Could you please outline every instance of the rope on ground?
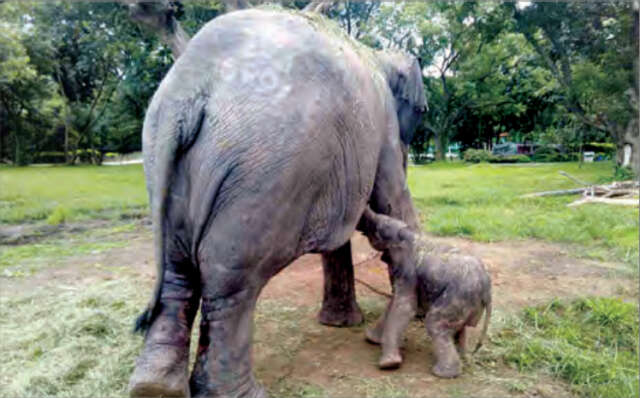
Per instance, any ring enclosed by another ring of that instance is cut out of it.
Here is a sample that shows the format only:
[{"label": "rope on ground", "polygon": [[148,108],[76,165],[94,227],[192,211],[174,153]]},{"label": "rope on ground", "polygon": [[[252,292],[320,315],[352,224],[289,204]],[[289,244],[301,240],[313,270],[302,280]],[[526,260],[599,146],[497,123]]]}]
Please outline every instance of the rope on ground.
[{"label": "rope on ground", "polygon": [[[354,278],[356,282],[362,285],[371,291],[377,294],[388,298],[392,298],[392,295],[389,294],[381,290],[380,290],[366,282],[358,278]],[[354,267],[368,262],[376,258],[380,258],[381,257],[381,253],[375,252],[367,258],[355,264],[354,263]]]}]

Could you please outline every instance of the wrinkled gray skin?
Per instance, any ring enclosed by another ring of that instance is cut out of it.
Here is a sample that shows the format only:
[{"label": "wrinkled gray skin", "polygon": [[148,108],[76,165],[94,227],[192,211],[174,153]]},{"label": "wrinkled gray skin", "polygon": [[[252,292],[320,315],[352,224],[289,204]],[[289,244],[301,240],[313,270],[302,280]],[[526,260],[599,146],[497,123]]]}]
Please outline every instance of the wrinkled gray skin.
[{"label": "wrinkled gray skin", "polygon": [[[379,250],[387,250],[391,247],[411,247],[416,253],[416,267],[418,306],[426,312],[425,327],[432,340],[437,363],[431,369],[436,376],[447,378],[457,377],[461,372],[460,354],[464,355],[466,346],[466,326],[475,327],[486,309],[485,320],[479,341],[475,351],[479,349],[486,335],[491,313],[491,279],[480,258],[462,254],[452,247],[444,245],[437,246],[420,237],[404,222],[374,212],[370,209],[366,209],[358,227],[368,238],[373,247]],[[388,322],[393,322],[388,308],[373,328],[367,331],[367,340],[384,346],[383,332]],[[379,365],[383,368],[391,367],[383,356]]]},{"label": "wrinkled gray skin", "polygon": [[[226,14],[207,24],[192,40],[162,82],[147,111],[143,133],[144,165],[151,203],[159,281],[149,309],[138,319],[138,327],[147,330],[144,347],[129,384],[131,396],[182,396],[264,397],[266,393],[253,377],[251,353],[252,317],[258,295],[269,279],[301,255],[310,252],[341,259],[367,203],[376,211],[402,220],[416,230],[416,218],[406,181],[406,147],[426,107],[420,68],[415,58],[381,52],[369,57],[338,33],[328,33],[320,17],[263,10],[249,10]],[[394,279],[394,294],[380,338],[388,356],[399,355],[399,341],[416,307],[414,253],[401,246],[384,250]],[[188,350],[191,327],[200,301],[202,317],[196,362],[189,381]]]}]

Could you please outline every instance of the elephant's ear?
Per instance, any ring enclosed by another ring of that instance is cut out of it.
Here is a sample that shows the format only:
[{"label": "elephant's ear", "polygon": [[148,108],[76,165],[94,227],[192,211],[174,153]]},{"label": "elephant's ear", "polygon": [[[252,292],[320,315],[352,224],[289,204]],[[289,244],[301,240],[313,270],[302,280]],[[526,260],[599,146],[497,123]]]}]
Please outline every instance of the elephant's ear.
[{"label": "elephant's ear", "polygon": [[406,72],[406,79],[401,79],[399,90],[400,90],[400,97],[406,101],[415,108],[423,112],[427,110],[427,103],[424,91],[422,76],[422,69],[418,60],[412,57],[411,56],[411,61],[407,71]]},{"label": "elephant's ear", "polygon": [[427,109],[427,104],[423,86],[422,75],[422,69],[417,59],[409,55],[395,52],[388,52],[384,50],[376,53],[394,99],[398,122],[400,137],[403,143],[408,146],[412,139],[415,131]]},{"label": "elephant's ear", "polygon": [[[427,102],[424,90],[422,75],[422,69],[418,60],[412,57],[410,57],[408,62],[399,74],[394,95],[398,101],[398,113],[405,118],[407,114],[414,115],[414,117],[409,117],[417,123],[409,123],[409,126],[402,126],[400,130],[401,138],[405,145],[409,145],[416,130],[417,124],[421,119],[422,114],[426,113],[427,107]],[[406,109],[399,109],[404,107]]]}]

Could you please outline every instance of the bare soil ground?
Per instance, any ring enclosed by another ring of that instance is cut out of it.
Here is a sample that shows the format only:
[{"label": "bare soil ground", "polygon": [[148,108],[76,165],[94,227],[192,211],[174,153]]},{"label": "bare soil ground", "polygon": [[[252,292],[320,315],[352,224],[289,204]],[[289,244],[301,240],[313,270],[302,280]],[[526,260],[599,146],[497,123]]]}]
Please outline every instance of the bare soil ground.
[{"label": "bare soil ground", "polygon": [[[442,380],[430,375],[430,368],[433,363],[430,343],[420,322],[413,322],[408,330],[404,365],[396,371],[379,371],[376,366],[380,348],[364,342],[364,325],[350,328],[333,328],[320,325],[315,319],[322,297],[322,271],[320,255],[307,255],[298,260],[270,281],[261,296],[256,315],[254,360],[257,377],[276,396],[412,396],[431,397],[452,396],[571,396],[566,384],[540,374],[528,376],[489,360],[485,353],[493,348],[490,340],[476,356],[468,359],[463,377],[453,380]],[[569,298],[588,295],[616,296],[628,299],[638,299],[637,280],[626,265],[575,258],[565,246],[529,240],[493,243],[481,243],[459,238],[431,237],[435,241],[450,244],[481,258],[486,262],[493,279],[494,314],[490,333],[500,329],[505,319],[526,306],[547,302],[554,298]],[[46,268],[32,275],[21,278],[0,278],[0,288],[4,295],[11,295],[40,287],[66,285],[78,287],[97,280],[114,279],[125,272],[150,293],[155,274],[151,236],[147,227],[139,227],[135,231],[123,232],[121,237],[127,240],[128,246],[93,254],[72,256],[61,266]],[[389,291],[386,267],[378,258],[371,258],[375,253],[364,237],[358,235],[353,238],[353,254],[357,278],[385,291]],[[367,324],[371,324],[383,310],[387,299],[357,284],[358,300],[365,314]],[[471,345],[476,341],[472,332]]]}]

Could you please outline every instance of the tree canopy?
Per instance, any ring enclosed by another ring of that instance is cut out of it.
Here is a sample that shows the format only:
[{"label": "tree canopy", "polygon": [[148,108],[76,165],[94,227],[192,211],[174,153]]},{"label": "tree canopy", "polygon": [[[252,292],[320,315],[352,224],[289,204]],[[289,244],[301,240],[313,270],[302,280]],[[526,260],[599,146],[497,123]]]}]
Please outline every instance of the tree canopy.
[{"label": "tree canopy", "polygon": [[[377,2],[373,1],[319,2],[284,0],[283,6],[298,9],[318,6],[352,37],[373,48],[393,48],[411,53],[422,60],[429,111],[411,146],[415,154],[430,150],[432,143],[441,158],[453,141],[465,148],[489,148],[504,137],[511,141],[556,144],[574,151],[585,142],[609,142],[617,145],[619,164],[639,164],[637,63],[638,53],[638,1],[611,1],[603,3],[565,2],[518,3],[494,1]],[[140,130],[148,101],[185,42],[207,21],[231,10],[256,5],[262,1],[230,0],[159,1],[143,3],[127,0],[116,2],[80,2],[59,0],[48,2],[0,2],[0,161],[22,164],[37,161],[65,161],[71,163],[79,158],[99,164],[108,152],[125,153],[141,149]],[[156,20],[148,7],[158,6]]]}]

